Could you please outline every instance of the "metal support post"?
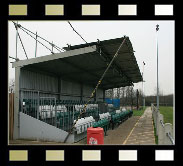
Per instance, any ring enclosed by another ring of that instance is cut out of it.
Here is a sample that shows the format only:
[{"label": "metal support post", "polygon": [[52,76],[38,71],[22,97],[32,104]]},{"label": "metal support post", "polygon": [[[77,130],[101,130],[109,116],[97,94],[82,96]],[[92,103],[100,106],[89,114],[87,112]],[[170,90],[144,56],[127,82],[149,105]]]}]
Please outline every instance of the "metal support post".
[{"label": "metal support post", "polygon": [[36,33],[36,39],[35,52],[35,58],[37,55],[37,31]]},{"label": "metal support post", "polygon": [[158,77],[158,34],[159,26],[157,23],[156,27],[157,41],[157,108],[159,111],[159,85],[158,80],[159,82]]},{"label": "metal support post", "polygon": [[[18,45],[18,26],[16,26],[16,60],[17,58],[18,54],[17,56],[18,52],[18,47],[17,49]],[[18,25],[18,20],[17,23]]]},{"label": "metal support post", "polygon": [[53,40],[51,45],[52,47],[52,54],[53,52]]}]

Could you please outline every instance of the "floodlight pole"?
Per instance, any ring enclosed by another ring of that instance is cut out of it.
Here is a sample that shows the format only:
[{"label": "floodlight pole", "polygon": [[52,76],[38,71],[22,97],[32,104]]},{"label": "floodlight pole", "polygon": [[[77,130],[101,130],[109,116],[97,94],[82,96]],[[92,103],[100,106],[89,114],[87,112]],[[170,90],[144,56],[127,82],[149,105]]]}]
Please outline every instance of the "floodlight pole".
[{"label": "floodlight pole", "polygon": [[159,26],[157,23],[156,28],[156,32],[157,36],[156,34],[157,40],[156,39],[157,43],[157,110],[159,110],[159,85],[158,80],[159,82],[158,77],[158,34]]},{"label": "floodlight pole", "polygon": [[142,79],[142,96],[143,100],[142,98],[143,102],[143,108],[145,108],[145,96],[144,83],[145,82],[144,79],[144,68],[145,64],[143,60],[143,66]]}]

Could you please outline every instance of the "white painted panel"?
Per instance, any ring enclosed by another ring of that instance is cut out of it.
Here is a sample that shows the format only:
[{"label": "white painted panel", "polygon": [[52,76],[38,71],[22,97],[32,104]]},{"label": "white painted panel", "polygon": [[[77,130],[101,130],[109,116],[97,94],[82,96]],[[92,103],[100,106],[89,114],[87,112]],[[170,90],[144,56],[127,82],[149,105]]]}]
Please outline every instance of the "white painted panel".
[{"label": "white painted panel", "polygon": [[119,161],[137,161],[137,150],[119,150]]},{"label": "white painted panel", "polygon": [[83,150],[82,153],[82,160],[85,161],[100,161],[101,159],[101,151],[99,150]]},{"label": "white painted panel", "polygon": [[155,15],[173,15],[173,5],[155,5]]},{"label": "white painted panel", "polygon": [[155,150],[155,161],[173,161],[174,159],[174,150]]},{"label": "white painted panel", "polygon": [[[39,140],[48,141],[63,142],[65,138],[68,133],[67,132],[57,128],[53,126],[43,122],[21,112],[20,113],[20,138],[25,139]],[[70,135],[67,141],[69,143],[73,143],[74,141],[74,136],[72,135]]]}]

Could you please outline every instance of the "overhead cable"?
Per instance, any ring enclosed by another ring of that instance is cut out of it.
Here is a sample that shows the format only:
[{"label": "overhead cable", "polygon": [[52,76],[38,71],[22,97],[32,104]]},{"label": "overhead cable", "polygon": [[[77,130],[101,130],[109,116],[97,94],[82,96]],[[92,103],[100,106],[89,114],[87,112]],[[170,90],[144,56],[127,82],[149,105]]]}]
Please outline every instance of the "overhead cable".
[{"label": "overhead cable", "polygon": [[20,59],[13,57],[9,56],[9,58],[16,60],[16,61]]},{"label": "overhead cable", "polygon": [[[60,50],[65,51],[64,49],[59,47],[53,43],[51,42],[50,42],[44,38],[38,35],[38,34],[31,31],[21,25],[16,23],[13,21],[12,21],[16,26],[28,34],[29,34],[29,36],[33,37],[34,39],[38,41],[38,40],[31,35],[29,33],[33,34],[34,35],[43,40],[49,44],[60,52],[62,51]],[[41,43],[40,40],[39,43]]]},{"label": "overhead cable", "polygon": [[25,49],[23,43],[19,34],[19,32],[17,32],[19,38],[23,49],[27,59],[28,59],[28,57]]},{"label": "overhead cable", "polygon": [[[35,35],[38,35],[36,36],[48,43],[54,47],[59,51],[61,50],[64,51],[65,51],[65,50],[50,42],[44,38],[31,31],[26,28],[22,26],[20,28],[23,30],[27,31]],[[60,50],[59,50],[59,49],[60,49]]]},{"label": "overhead cable", "polygon": [[85,39],[77,32],[69,21],[68,22],[69,24],[73,30],[74,31],[76,32],[85,43],[89,45]]},{"label": "overhead cable", "polygon": [[39,43],[46,48],[53,54],[55,53],[53,52],[51,52],[53,51],[44,44],[37,39],[33,36],[27,32],[22,29],[22,30],[34,39]]}]

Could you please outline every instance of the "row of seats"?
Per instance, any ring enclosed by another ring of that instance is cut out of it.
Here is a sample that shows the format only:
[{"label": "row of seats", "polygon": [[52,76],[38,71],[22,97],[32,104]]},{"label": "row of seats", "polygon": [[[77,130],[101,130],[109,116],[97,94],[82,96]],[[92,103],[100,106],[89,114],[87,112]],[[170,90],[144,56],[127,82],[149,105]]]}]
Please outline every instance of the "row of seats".
[{"label": "row of seats", "polygon": [[54,118],[55,116],[55,111],[43,111],[39,112],[39,114],[41,118],[41,119]]},{"label": "row of seats", "polygon": [[[78,118],[79,114],[80,116],[80,111],[73,111],[75,112],[70,111],[68,112],[58,112],[57,115],[57,120],[59,123],[59,127],[62,129],[66,127],[64,126],[67,126],[71,124],[72,124],[73,120]],[[92,110],[90,109],[89,108],[86,112],[85,116],[90,117],[88,116],[96,117],[97,114],[98,116],[98,110],[94,109]]]},{"label": "row of seats", "polygon": [[[95,121],[93,117],[92,116],[79,119],[78,120],[76,124],[75,123],[75,127],[77,134],[80,134],[86,131],[87,131],[88,126],[89,127],[102,127],[104,130],[105,136],[106,134],[106,133],[110,126],[110,120],[111,120],[116,123],[123,119],[130,117],[133,113],[134,112],[130,110],[128,111],[116,111],[119,113],[114,113],[116,114],[112,115],[112,119],[110,119],[111,117],[110,113],[109,112],[101,114],[99,114],[100,120],[96,122]],[[76,122],[75,120],[74,123]]]},{"label": "row of seats", "polygon": [[[40,99],[36,98],[38,99],[23,99],[23,103],[22,103],[23,105],[38,104],[38,100],[39,102],[40,106],[41,105],[45,104],[43,105],[47,105],[51,104],[56,105],[54,104],[58,105],[60,104],[61,105],[66,104],[79,105],[77,104],[81,105],[79,104],[83,105],[87,103],[87,101],[73,100],[63,100],[47,99]],[[99,101],[95,102],[97,101],[90,101],[89,104],[96,104],[100,103]]]},{"label": "row of seats", "polygon": [[117,124],[118,124],[126,120],[127,118],[132,116],[133,112],[132,110],[128,110],[126,111],[116,111],[119,113],[114,114],[111,116],[112,128],[114,128],[114,125]]},{"label": "row of seats", "polygon": [[121,112],[121,110],[116,110],[116,114],[122,113]]},{"label": "row of seats", "polygon": [[74,113],[70,112],[62,112],[57,114],[57,120],[59,127],[60,128],[64,130],[70,127],[73,123],[74,119],[77,119],[80,113],[81,112],[75,111]]},{"label": "row of seats", "polygon": [[80,134],[88,130],[87,129],[87,128],[92,127],[94,122],[96,121],[94,119],[91,115],[90,117],[86,117],[84,118],[78,119],[77,123],[76,120],[74,120],[74,124],[76,122],[75,127],[77,134]]},{"label": "row of seats", "polygon": [[100,114],[99,115],[100,120],[107,119],[107,120],[111,120],[111,116],[109,112]]},{"label": "row of seats", "polygon": [[[48,112],[57,111],[58,113],[63,112],[65,113],[71,111],[72,113],[73,109],[72,108],[68,108],[64,105],[57,105],[56,107],[52,105],[43,105],[45,106],[41,105],[43,106],[39,106],[39,111],[41,115],[43,111],[44,113],[45,111],[45,115],[47,111]],[[98,109],[98,105],[96,104],[89,104],[88,106],[87,104],[86,111],[88,113],[93,113],[97,111]],[[84,106],[85,105],[74,105],[74,112],[77,111],[81,112],[83,110]]]},{"label": "row of seats", "polygon": [[[98,108],[98,104],[88,104],[86,107],[86,109],[91,109]],[[85,105],[75,105],[75,110],[78,111],[82,111]]]},{"label": "row of seats", "polygon": [[126,108],[123,108],[119,110],[116,110],[116,113],[119,113],[127,111]]},{"label": "row of seats", "polygon": [[106,134],[106,133],[109,128],[110,121],[109,120],[104,118],[105,119],[99,120],[99,121],[94,123],[93,126],[94,127],[102,127],[104,130],[105,136]]}]

